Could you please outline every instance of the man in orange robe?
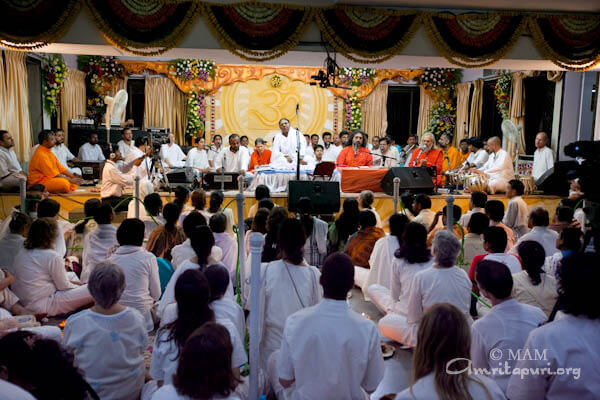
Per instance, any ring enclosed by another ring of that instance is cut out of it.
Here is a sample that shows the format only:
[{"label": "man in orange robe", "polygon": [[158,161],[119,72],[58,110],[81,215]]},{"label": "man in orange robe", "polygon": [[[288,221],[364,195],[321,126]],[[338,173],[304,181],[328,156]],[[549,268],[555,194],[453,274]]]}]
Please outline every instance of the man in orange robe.
[{"label": "man in orange robe", "polygon": [[425,133],[422,138],[422,142],[421,147],[414,150],[410,161],[408,165],[410,167],[429,167],[436,166],[437,185],[441,187],[442,180],[441,169],[442,171],[443,153],[441,150],[434,148],[435,140],[433,134],[429,133]]},{"label": "man in orange robe", "polygon": [[28,187],[38,184],[44,185],[47,191],[51,193],[68,193],[77,189],[77,184],[81,182],[81,178],[70,173],[57,159],[51,149],[55,144],[56,141],[54,132],[47,130],[43,130],[38,137],[40,145],[37,148],[32,157],[29,166],[29,170],[27,183]]},{"label": "man in orange robe", "polygon": [[348,146],[342,149],[336,160],[337,166],[346,167],[373,166],[373,158],[366,146],[366,137],[365,133],[357,129],[352,135],[351,140],[352,146]]},{"label": "man in orange robe", "polygon": [[253,172],[254,168],[258,166],[270,164],[272,152],[268,149],[265,149],[265,143],[263,139],[259,138],[255,142],[255,149],[251,156],[249,165],[248,170],[249,172]]}]

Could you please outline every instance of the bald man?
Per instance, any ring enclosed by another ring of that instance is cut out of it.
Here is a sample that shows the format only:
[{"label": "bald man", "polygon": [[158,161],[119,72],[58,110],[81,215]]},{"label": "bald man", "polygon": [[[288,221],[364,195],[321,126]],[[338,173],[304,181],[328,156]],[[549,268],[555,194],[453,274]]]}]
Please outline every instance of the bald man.
[{"label": "bald man", "polygon": [[536,150],[534,153],[534,160],[532,170],[532,176],[536,181],[547,171],[553,167],[554,163],[554,155],[552,150],[548,147],[549,138],[546,132],[540,132],[536,135],[535,142]]},{"label": "bald man", "polygon": [[488,191],[492,194],[499,193],[503,193],[506,191],[506,187],[509,181],[515,178],[512,160],[510,156],[501,146],[501,140],[497,137],[493,137],[487,140],[489,153],[489,157],[486,163],[479,169],[472,170],[473,172],[488,177]]}]

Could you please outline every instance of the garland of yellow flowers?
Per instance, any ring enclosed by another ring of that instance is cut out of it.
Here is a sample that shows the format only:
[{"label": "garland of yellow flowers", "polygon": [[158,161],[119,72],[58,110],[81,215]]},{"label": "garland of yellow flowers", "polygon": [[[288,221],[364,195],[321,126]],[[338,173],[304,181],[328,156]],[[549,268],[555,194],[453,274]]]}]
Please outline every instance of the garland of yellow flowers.
[{"label": "garland of yellow flowers", "polygon": [[[456,18],[467,19],[479,19],[482,14],[464,14],[456,16],[455,15],[432,13],[426,13],[423,17],[424,25],[428,36],[440,54],[451,63],[466,68],[482,68],[490,65],[496,62],[505,56],[512,48],[524,32],[527,27],[527,22],[524,17],[518,27],[513,33],[509,41],[501,48],[490,54],[483,55],[478,57],[468,57],[455,51],[447,45],[434,22],[434,18],[441,18],[452,19]],[[486,15],[513,16],[520,16],[520,14],[504,12],[505,13],[490,13]]]},{"label": "garland of yellow flowers", "polygon": [[[341,53],[347,58],[356,62],[364,63],[371,62],[380,63],[400,53],[412,39],[420,26],[422,21],[422,13],[413,11],[396,11],[367,9],[371,12],[388,16],[403,16],[416,14],[415,18],[402,39],[397,44],[390,48],[376,52],[367,52],[349,47],[345,42],[329,25],[322,10],[319,10],[316,14],[316,23],[330,45],[337,51]],[[356,7],[342,6],[335,7],[347,10],[348,9],[356,9]],[[353,55],[358,54],[360,57]]]},{"label": "garland of yellow flowers", "polygon": [[[217,38],[221,45],[232,53],[245,60],[250,61],[266,61],[280,57],[290,51],[297,46],[301,38],[307,29],[314,16],[315,10],[310,7],[305,7],[264,3],[254,2],[249,3],[242,3],[226,5],[208,4],[208,3],[201,5],[203,15],[213,35]],[[284,7],[294,9],[300,9],[305,11],[302,19],[298,26],[297,30],[283,43],[271,49],[261,51],[257,51],[245,48],[240,48],[239,44],[227,34],[227,33],[221,26],[209,7],[216,6],[224,7],[230,6],[250,4],[254,6],[273,8],[280,9]]]},{"label": "garland of yellow flowers", "polygon": [[21,50],[32,51],[57,41],[69,30],[79,13],[81,8],[81,4],[79,0],[70,0],[68,5],[63,13],[48,31],[39,36],[16,37],[4,34],[0,39],[0,44],[5,47],[15,50]]},{"label": "garland of yellow flowers", "polygon": [[[543,55],[546,58],[561,68],[577,72],[583,72],[595,67],[596,65],[600,64],[600,55],[597,56],[595,60],[590,59],[577,61],[571,60],[568,59],[555,52],[545,39],[541,30],[537,23],[537,19],[540,18],[548,17],[548,15],[531,15],[528,19],[529,30],[538,49]],[[580,17],[587,17],[585,16],[577,16]]]},{"label": "garland of yellow flowers", "polygon": [[[201,4],[192,4],[190,11],[186,15],[184,21],[174,30],[165,37],[150,43],[141,43],[132,41],[114,32],[104,20],[101,15],[94,6],[94,0],[84,0],[87,6],[88,13],[107,41],[112,45],[120,50],[140,56],[154,56],[162,54],[170,49],[175,47],[183,40],[194,24],[201,13]],[[158,50],[147,50],[143,51],[138,49],[157,49]]]}]

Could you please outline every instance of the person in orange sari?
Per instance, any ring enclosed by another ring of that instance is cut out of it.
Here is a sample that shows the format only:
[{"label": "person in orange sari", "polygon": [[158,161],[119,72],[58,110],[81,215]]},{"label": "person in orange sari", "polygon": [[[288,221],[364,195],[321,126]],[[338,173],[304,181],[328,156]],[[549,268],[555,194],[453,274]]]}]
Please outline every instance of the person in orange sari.
[{"label": "person in orange sari", "polygon": [[376,216],[371,210],[364,210],[359,213],[359,224],[360,230],[350,237],[345,248],[345,253],[350,256],[355,266],[366,268],[370,268],[369,260],[376,242],[381,238],[385,236],[383,229],[376,227]]},{"label": "person in orange sari", "polygon": [[68,193],[77,189],[77,185],[82,182],[81,177],[70,173],[65,166],[61,165],[51,149],[55,144],[56,140],[54,132],[47,130],[43,130],[38,136],[39,145],[33,155],[30,162],[27,183],[28,188],[39,183],[44,186],[49,193]]},{"label": "person in orange sari", "polygon": [[429,167],[436,166],[437,185],[440,186],[442,182],[442,176],[441,174],[443,158],[443,154],[441,150],[434,148],[435,140],[433,134],[429,133],[423,134],[420,148],[413,150],[411,158],[408,167]]},{"label": "person in orange sari", "polygon": [[337,166],[348,167],[373,166],[373,158],[366,146],[366,134],[360,130],[355,130],[352,134],[350,141],[353,145],[343,148],[338,156],[336,162]]},{"label": "person in orange sari", "polygon": [[271,154],[272,154],[271,150],[265,148],[265,143],[263,139],[259,138],[255,140],[255,149],[251,156],[249,165],[248,170],[249,172],[253,172],[255,167],[263,165],[268,165],[271,161]]}]

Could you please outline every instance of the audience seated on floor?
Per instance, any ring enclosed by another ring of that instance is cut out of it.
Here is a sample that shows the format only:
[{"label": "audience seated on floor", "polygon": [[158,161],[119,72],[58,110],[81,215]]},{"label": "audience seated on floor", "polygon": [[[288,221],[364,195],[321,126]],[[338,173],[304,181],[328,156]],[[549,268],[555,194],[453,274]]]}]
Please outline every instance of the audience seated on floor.
[{"label": "audience seated on floor", "polygon": [[529,216],[529,226],[532,228],[530,232],[520,237],[518,241],[510,251],[511,254],[516,254],[518,250],[518,245],[522,242],[530,240],[537,241],[543,246],[546,256],[550,256],[561,251],[556,248],[556,244],[558,237],[558,233],[548,228],[549,222],[549,214],[545,209],[538,207],[531,212]]},{"label": "audience seated on floor", "polygon": [[515,239],[513,231],[505,225],[502,222],[504,215],[504,204],[499,200],[489,200],[485,206],[485,213],[488,217],[490,221],[490,227],[500,227],[506,232],[507,240],[506,248],[502,252],[507,252],[513,247],[515,243]]},{"label": "audience seated on floor", "polygon": [[[512,375],[508,382],[507,397],[513,399],[556,399],[563,398],[574,399],[595,398],[598,394],[598,384],[600,380],[600,357],[597,348],[600,338],[600,308],[597,302],[590,300],[590,294],[597,292],[597,284],[600,280],[600,257],[595,253],[579,253],[563,258],[557,273],[558,284],[560,288],[558,301],[563,315],[551,322],[535,329],[530,333],[524,347],[524,352],[545,351],[546,357],[530,358],[522,357],[515,366],[520,369],[537,370],[540,374],[522,375]],[[561,367],[564,374],[557,373]]]},{"label": "audience seated on floor", "polygon": [[327,253],[327,245],[328,223],[312,215],[313,208],[312,201],[309,197],[302,197],[299,200],[297,213],[300,217],[306,237],[306,241],[304,249],[304,255],[308,264],[320,268]]},{"label": "audience seated on floor", "polygon": [[150,236],[153,231],[158,227],[165,224],[166,222],[165,218],[162,216],[163,206],[162,199],[158,193],[150,193],[144,197],[144,201],[143,204],[145,208],[146,212],[145,216],[139,218],[145,223],[145,239],[147,240]]},{"label": "audience seated on floor", "polygon": [[506,399],[502,391],[494,381],[488,377],[467,373],[469,366],[471,338],[469,323],[462,310],[450,304],[443,303],[433,305],[423,315],[420,322],[417,337],[417,345],[413,353],[411,386],[395,396],[397,400],[425,399],[429,400],[450,399],[483,399],[502,400]]},{"label": "audience seated on floor", "polygon": [[[429,230],[427,241],[427,245],[430,247],[432,243],[434,237],[437,232],[441,230],[447,230],[447,218],[446,216],[448,208],[446,205],[443,210],[437,213],[431,226]],[[456,237],[460,240],[462,240],[463,232],[459,224],[455,223],[461,216],[461,210],[459,206],[455,205],[453,207],[453,227],[452,231]],[[441,224],[438,222],[441,218]]]},{"label": "audience seated on floor", "polygon": [[93,307],[73,315],[67,320],[63,342],[64,346],[73,352],[77,365],[87,381],[96,391],[101,399],[134,399],[139,397],[144,384],[145,372],[144,352],[148,345],[145,318],[135,309],[119,304],[119,300],[125,289],[125,275],[118,265],[105,261],[96,265],[89,278],[88,288],[95,302]]},{"label": "audience seated on floor", "polygon": [[485,213],[485,207],[487,200],[487,194],[484,192],[476,191],[471,193],[471,196],[469,202],[469,210],[461,216],[459,220],[459,224],[465,228],[467,228],[469,224],[469,220],[474,213]]},{"label": "audience seated on floor", "polygon": [[473,258],[477,255],[485,253],[483,234],[489,226],[489,218],[484,213],[479,212],[471,214],[464,239],[464,263],[467,271],[472,262]]},{"label": "audience seated on floor", "polygon": [[416,216],[411,221],[416,222],[423,224],[428,231],[431,227],[435,217],[435,212],[430,209],[432,205],[431,200],[427,195],[423,194],[419,194],[415,196],[413,208],[413,212]]},{"label": "audience seated on floor", "polygon": [[564,205],[559,205],[556,209],[555,213],[553,217],[552,222],[549,226],[549,229],[553,230],[560,234],[562,230],[570,227],[574,227],[579,224],[574,218],[574,211],[572,207],[562,206]]},{"label": "audience seated on floor", "polygon": [[357,399],[364,398],[376,389],[384,374],[384,366],[377,328],[373,322],[364,318],[349,308],[346,300],[348,292],[352,289],[354,281],[354,268],[351,259],[343,253],[335,253],[326,258],[319,282],[323,288],[323,299],[316,305],[300,310],[287,318],[282,336],[280,349],[271,356],[268,367],[270,380],[278,399]]},{"label": "audience seated on floor", "polygon": [[190,242],[190,237],[193,231],[196,227],[208,225],[205,217],[198,212],[191,212],[185,217],[182,227],[187,239],[182,243],[173,247],[171,254],[172,258],[171,263],[174,270],[185,261],[195,256],[195,254]]},{"label": "audience seated on floor", "polygon": [[265,236],[265,243],[263,247],[262,257],[261,262],[270,262],[281,258],[277,248],[279,237],[279,233],[281,225],[288,217],[288,212],[284,207],[274,206],[271,211],[267,220],[267,232]]},{"label": "audience seated on floor", "polygon": [[216,319],[228,319],[233,323],[242,339],[246,337],[246,324],[244,311],[241,307],[234,299],[225,296],[227,289],[230,284],[229,275],[227,269],[221,264],[214,264],[209,266],[205,269],[204,273],[209,283],[211,295],[210,304],[210,308],[214,311]]},{"label": "audience seated on floor", "polygon": [[514,284],[513,287],[512,297],[521,303],[539,307],[548,317],[556,303],[558,294],[556,281],[554,276],[545,273],[543,269],[546,257],[543,247],[537,242],[533,241],[524,241],[519,244],[518,253],[524,270],[513,275]]},{"label": "audience seated on floor", "polygon": [[0,266],[12,274],[15,273],[14,259],[20,250],[24,248],[24,242],[32,221],[30,217],[20,212],[13,212],[10,217],[9,228],[9,232],[0,241],[0,253],[2,257],[0,260]]},{"label": "audience seated on floor", "polygon": [[505,393],[510,375],[505,373],[506,366],[512,370],[516,366],[517,358],[510,354],[518,354],[523,347],[530,332],[547,319],[540,308],[521,303],[511,297],[513,289],[513,280],[510,270],[502,263],[484,260],[479,262],[476,273],[476,281],[482,295],[490,301],[492,307],[490,312],[473,323],[472,328],[471,359],[473,368],[484,368],[490,371],[490,376]]},{"label": "audience seated on floor", "polygon": [[66,236],[71,234],[74,225],[64,220],[59,218],[60,207],[59,203],[52,199],[46,198],[41,201],[38,206],[37,213],[37,218],[50,218],[55,220],[57,225],[57,236],[54,245],[55,251],[63,258],[66,254]]},{"label": "audience seated on floor", "polygon": [[228,222],[225,213],[218,212],[211,216],[209,222],[209,226],[214,236],[216,246],[221,249],[222,255],[221,261],[229,271],[232,284],[235,286],[235,277],[237,265],[238,243],[235,239],[226,232]]},{"label": "audience seated on floor", "polygon": [[139,219],[127,219],[122,222],[117,231],[117,240],[120,246],[109,259],[109,261],[120,266],[124,270],[126,286],[120,300],[120,304],[133,308],[140,312],[144,318],[147,331],[152,331],[154,327],[155,302],[159,300],[161,291],[157,261],[155,256],[142,247],[143,243],[145,226]]},{"label": "audience seated on floor", "polygon": [[[67,257],[74,256],[80,261],[80,265],[81,267],[83,256],[83,248],[86,236],[91,232],[97,228],[97,224],[93,218],[96,212],[101,205],[101,201],[96,198],[90,198],[84,204],[84,212],[85,218],[77,223],[73,228],[73,234],[67,246]],[[77,272],[81,275],[81,270]]]},{"label": "audience seated on floor", "polygon": [[177,226],[177,224],[181,210],[177,204],[173,203],[168,203],[164,206],[163,215],[165,221],[164,225],[157,227],[151,234],[146,245],[146,249],[157,257],[162,258],[170,262],[172,258],[171,252],[174,246],[181,244],[187,239],[182,228]]},{"label": "audience seated on floor", "polygon": [[63,259],[54,249],[54,245],[58,232],[56,221],[49,218],[38,218],[30,227],[27,238],[24,243],[24,247],[18,254],[14,261],[13,266],[15,270],[15,280],[12,286],[14,292],[22,302],[24,307],[36,313],[43,313],[52,316],[68,313],[76,310],[92,301],[91,297],[86,285],[76,284],[68,280]]},{"label": "audience seated on floor", "polygon": [[87,282],[91,273],[96,265],[110,257],[119,244],[117,240],[117,229],[112,223],[114,216],[113,210],[110,205],[105,203],[100,206],[94,213],[94,220],[97,225],[96,229],[85,236],[83,245],[81,281],[85,283]]},{"label": "audience seated on floor", "polygon": [[256,203],[251,206],[248,213],[248,217],[254,217],[259,207],[260,200],[261,201],[266,199],[270,199],[270,189],[265,185],[258,185],[255,190],[255,195]]},{"label": "audience seated on floor", "polygon": [[250,229],[245,232],[245,249],[248,261],[249,260],[250,250],[250,244],[249,239],[252,233],[259,233],[265,236],[267,232],[267,222],[270,211],[266,208],[259,208],[252,219]]},{"label": "audience seated on floor", "polygon": [[469,271],[469,277],[473,282],[475,279],[475,271],[478,263],[483,260],[487,260],[500,262],[506,265],[512,273],[519,273],[522,269],[521,262],[519,258],[514,255],[504,253],[503,249],[506,247],[506,231],[499,227],[492,226],[486,229],[483,234],[484,240],[484,248],[487,254],[481,254],[473,257]]},{"label": "audience seated on floor", "polygon": [[359,224],[359,213],[358,202],[353,199],[346,199],[343,204],[343,210],[336,221],[330,226],[328,235],[329,241],[329,248],[333,251],[344,251],[349,237],[357,232]]},{"label": "audience seated on floor", "polygon": [[556,247],[561,251],[550,256],[546,255],[544,270],[548,275],[555,276],[561,261],[564,257],[580,252],[583,247],[583,232],[578,228],[565,228],[560,232]]},{"label": "audience seated on floor", "polygon": [[506,194],[509,200],[503,220],[503,224],[512,229],[513,232],[516,239],[518,239],[529,232],[528,221],[529,212],[528,207],[522,197],[524,193],[524,185],[519,179],[510,180],[507,185]]},{"label": "audience seated on floor", "polygon": [[205,217],[207,221],[210,219],[211,214],[205,210],[206,206],[206,194],[204,190],[200,188],[193,190],[191,197],[191,203],[194,210],[186,211],[182,212],[179,219],[179,226],[183,226],[183,222],[185,218],[190,212],[195,211],[201,213]]},{"label": "audience seated on floor", "polygon": [[377,221],[376,226],[379,228],[384,228],[380,217],[376,210],[373,206],[374,200],[374,193],[369,190],[365,190],[360,193],[358,198],[359,210],[363,211],[364,210],[368,210],[372,212],[375,216]]},{"label": "audience seated on floor", "polygon": [[376,242],[386,235],[383,229],[376,227],[376,219],[374,214],[369,210],[364,210],[359,213],[359,231],[352,235],[349,239],[344,252],[350,256],[356,268],[355,277],[357,285],[366,291],[366,284],[370,267],[369,260]]}]

